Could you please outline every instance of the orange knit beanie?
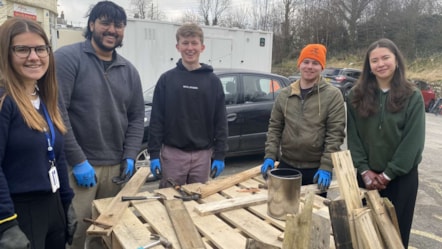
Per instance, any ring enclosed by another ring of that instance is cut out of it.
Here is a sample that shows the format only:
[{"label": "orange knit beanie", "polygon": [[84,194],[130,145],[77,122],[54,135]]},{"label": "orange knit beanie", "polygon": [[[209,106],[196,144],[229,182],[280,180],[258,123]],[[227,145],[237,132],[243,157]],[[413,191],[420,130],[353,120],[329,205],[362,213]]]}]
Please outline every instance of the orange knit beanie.
[{"label": "orange knit beanie", "polygon": [[302,50],[298,59],[297,65],[299,68],[299,66],[303,60],[307,58],[312,59],[318,61],[321,65],[323,70],[325,68],[326,60],[326,54],[327,50],[325,46],[321,44],[307,44]]}]

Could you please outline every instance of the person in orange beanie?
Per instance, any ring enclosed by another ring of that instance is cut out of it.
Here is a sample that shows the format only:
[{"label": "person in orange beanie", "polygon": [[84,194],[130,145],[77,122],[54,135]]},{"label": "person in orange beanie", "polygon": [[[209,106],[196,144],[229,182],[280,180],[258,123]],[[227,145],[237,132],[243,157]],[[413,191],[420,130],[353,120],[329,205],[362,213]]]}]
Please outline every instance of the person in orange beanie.
[{"label": "person in orange beanie", "polygon": [[326,63],[326,47],[320,44],[309,44],[302,49],[297,62],[298,69],[301,73],[301,78],[287,87],[282,89],[275,102],[271,113],[265,149],[265,159],[260,171],[266,179],[269,170],[274,169],[274,160],[280,159],[279,168],[298,170],[302,175],[302,185],[318,183],[318,188],[325,192],[322,196],[326,196],[326,191],[330,185],[333,167],[331,159],[331,153],[339,151],[345,136],[345,113],[344,100],[340,90],[325,81],[321,75]]},{"label": "person in orange beanie", "polygon": [[323,70],[325,68],[326,60],[326,54],[327,50],[325,46],[321,44],[309,44],[303,48],[301,52],[297,63],[297,67],[299,68],[300,64],[307,58],[317,61],[321,66]]}]

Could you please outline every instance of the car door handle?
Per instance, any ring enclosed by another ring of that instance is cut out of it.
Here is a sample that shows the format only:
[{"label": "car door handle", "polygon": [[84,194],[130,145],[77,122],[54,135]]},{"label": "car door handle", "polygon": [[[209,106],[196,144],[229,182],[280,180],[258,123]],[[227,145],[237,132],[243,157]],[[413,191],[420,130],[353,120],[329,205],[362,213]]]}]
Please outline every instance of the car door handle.
[{"label": "car door handle", "polygon": [[229,113],[231,114],[227,114],[227,120],[228,122],[232,122],[236,120],[237,118],[237,114],[235,113]]}]

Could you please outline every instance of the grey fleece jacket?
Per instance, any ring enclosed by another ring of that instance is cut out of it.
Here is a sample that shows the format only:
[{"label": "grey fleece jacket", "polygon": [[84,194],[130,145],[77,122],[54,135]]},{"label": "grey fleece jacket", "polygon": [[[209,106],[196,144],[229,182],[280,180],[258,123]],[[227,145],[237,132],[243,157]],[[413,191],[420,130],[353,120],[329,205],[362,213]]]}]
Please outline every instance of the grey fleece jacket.
[{"label": "grey fleece jacket", "polygon": [[320,78],[319,83],[314,85],[312,89],[303,100],[301,96],[300,85],[300,80],[294,82],[289,86],[281,90],[274,104],[270,119],[265,150],[265,158],[271,158],[275,160],[279,146],[281,150],[281,160],[297,168],[319,168],[324,170],[331,171],[333,167],[330,153],[339,151],[345,136],[345,110],[344,101],[341,92],[336,88]]},{"label": "grey fleece jacket", "polygon": [[141,146],[144,129],[144,105],[141,82],[138,72],[132,64],[114,51],[114,60],[105,72],[102,61],[97,56],[89,39],[82,42],[60,48],[55,52],[56,70],[61,96],[65,108],[62,108],[63,116],[68,129],[65,140],[65,150],[68,163],[73,166],[87,159],[93,166],[119,164],[123,158],[135,158]]}]

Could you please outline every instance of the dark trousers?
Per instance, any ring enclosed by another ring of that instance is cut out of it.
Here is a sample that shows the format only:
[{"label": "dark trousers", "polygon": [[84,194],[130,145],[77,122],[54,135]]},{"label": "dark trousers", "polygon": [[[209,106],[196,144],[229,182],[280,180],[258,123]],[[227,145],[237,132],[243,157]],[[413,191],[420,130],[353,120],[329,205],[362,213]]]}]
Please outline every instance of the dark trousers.
[{"label": "dark trousers", "polygon": [[66,240],[65,236],[66,230],[66,224],[64,210],[58,192],[56,193],[36,193],[22,194],[18,196],[13,196],[13,200],[16,212],[18,216],[17,218],[20,228],[25,234],[31,242],[31,249],[60,249],[65,248]]},{"label": "dark trousers", "polygon": [[[313,184],[313,180],[314,176],[318,170],[318,168],[306,168],[300,169],[302,168],[296,168],[285,162],[281,160],[278,167],[279,168],[283,169],[281,168],[295,169],[301,172],[302,176],[302,185],[306,185]],[[325,198],[327,198],[327,192],[325,192],[320,194],[319,195]],[[318,164],[319,166],[319,161]]]},{"label": "dark trousers", "polygon": [[[398,220],[400,233],[404,247],[408,248],[409,239],[411,230],[417,194],[418,188],[418,171],[416,167],[407,174],[402,176],[397,177],[388,184],[386,189],[379,192],[382,197],[387,197],[392,203],[394,205]],[[360,175],[358,173],[358,182],[360,187],[365,187]]]}]

